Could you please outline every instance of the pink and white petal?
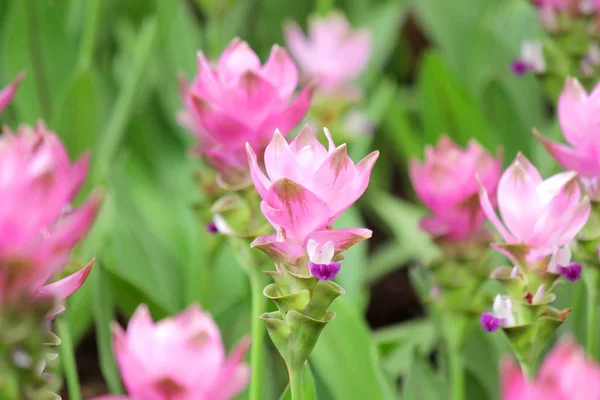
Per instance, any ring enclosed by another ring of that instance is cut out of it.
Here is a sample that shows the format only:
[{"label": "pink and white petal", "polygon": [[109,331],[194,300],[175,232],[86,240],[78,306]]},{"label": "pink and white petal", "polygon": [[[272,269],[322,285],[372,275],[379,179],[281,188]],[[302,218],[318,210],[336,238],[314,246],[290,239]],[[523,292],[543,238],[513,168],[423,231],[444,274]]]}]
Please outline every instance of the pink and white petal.
[{"label": "pink and white petal", "polygon": [[361,241],[369,239],[372,235],[372,230],[361,228],[345,228],[347,229],[333,230],[323,230],[315,232],[309,235],[308,239],[312,239],[318,243],[323,244],[328,242],[332,242],[335,250],[335,255],[337,255],[348,249],[357,243]]},{"label": "pink and white petal", "polygon": [[20,83],[25,76],[25,72],[21,72],[11,83],[0,91],[0,113],[10,104],[14,97]]},{"label": "pink and white petal", "polygon": [[38,293],[43,296],[51,296],[59,302],[64,300],[80,288],[86,280],[90,273],[95,260],[93,259],[87,266],[76,272],[60,280],[40,288]]},{"label": "pink and white petal", "polygon": [[499,219],[493,207],[488,194],[487,190],[480,184],[479,188],[479,192],[480,204],[484,213],[489,221],[492,223],[500,235],[502,236],[506,243],[517,243],[517,239],[510,233],[508,231],[503,224]]},{"label": "pink and white petal", "polygon": [[328,153],[331,154],[337,148],[334,142],[331,134],[328,128],[324,126],[323,130],[326,137],[328,141]]},{"label": "pink and white petal", "polygon": [[268,235],[260,236],[253,241],[250,246],[253,248],[257,248],[261,250],[271,258],[276,263],[284,263],[288,265],[295,265],[299,259],[300,259],[305,255],[305,251],[304,247],[298,244],[277,240],[277,235],[273,234],[274,235]]},{"label": "pink and white petal", "polygon": [[270,142],[265,149],[264,158],[265,168],[269,178],[273,182],[282,178],[288,178],[293,180],[298,183],[301,183],[307,178],[302,176],[301,170],[300,166],[296,160],[296,156],[279,130],[276,130]]},{"label": "pink and white petal", "polygon": [[298,83],[298,71],[295,64],[285,49],[277,45],[274,45],[271,50],[270,56],[260,71],[263,78],[269,80],[273,86],[279,89],[281,99],[287,102],[290,99],[294,92]]},{"label": "pink and white petal", "polygon": [[355,166],[355,178],[347,185],[343,189],[343,195],[331,202],[330,207],[332,211],[333,215],[329,223],[330,224],[359,198],[365,191],[368,186],[371,172],[379,155],[379,151],[374,151],[368,155]]},{"label": "pink and white petal", "polygon": [[281,111],[267,118],[262,124],[258,131],[266,135],[266,138],[269,138],[271,134],[275,129],[279,129],[282,134],[286,135],[302,121],[306,114],[310,106],[315,87],[311,85],[303,89],[293,101],[293,102]]},{"label": "pink and white petal", "polygon": [[584,176],[592,176],[600,174],[600,162],[597,156],[594,156],[593,153],[586,153],[585,149],[577,150],[562,144],[555,143],[542,136],[536,131],[533,131],[535,135],[550,155],[564,168],[568,170],[572,170],[577,172]]},{"label": "pink and white petal", "polygon": [[498,187],[497,195],[499,211],[506,226],[515,237],[526,243],[533,235],[535,225],[541,210],[541,206],[536,189],[537,185],[541,183],[541,177],[533,165],[522,155],[518,154],[515,160],[508,168],[501,177]]},{"label": "pink and white petal", "polygon": [[316,137],[313,131],[308,124],[305,124],[298,134],[289,145],[291,151],[295,153],[298,158],[298,162],[302,165],[303,164],[310,163],[313,167],[313,172],[317,165],[321,165],[327,158],[328,152]]},{"label": "pink and white petal", "polygon": [[243,146],[249,139],[254,137],[254,131],[248,125],[231,115],[210,103],[202,97],[192,95],[193,106],[191,110],[194,116],[201,122],[202,126],[211,139],[225,146]]},{"label": "pink and white petal", "polygon": [[263,199],[266,197],[267,191],[271,184],[271,182],[265,175],[260,168],[258,164],[256,155],[249,143],[246,143],[246,150],[247,154],[251,178],[258,193]]},{"label": "pink and white petal", "polygon": [[243,74],[247,71],[259,71],[261,64],[259,58],[246,42],[238,38],[234,38],[222,54],[217,65],[217,73],[221,83],[227,85],[236,81]]},{"label": "pink and white petal", "polygon": [[344,189],[352,186],[355,180],[358,180],[356,168],[353,162],[347,154],[347,148],[344,143],[336,149],[315,172],[310,185],[310,189],[321,198],[330,204],[331,209],[335,211],[340,203],[342,208],[350,201],[353,203],[363,193],[360,189],[348,192]]},{"label": "pink and white petal", "polygon": [[304,244],[308,235],[317,230],[325,229],[329,222],[330,210],[328,206],[325,202],[312,192],[287,178],[283,178],[276,182],[269,188],[263,211],[268,219],[276,224],[276,226],[284,228],[289,239],[298,244]]}]

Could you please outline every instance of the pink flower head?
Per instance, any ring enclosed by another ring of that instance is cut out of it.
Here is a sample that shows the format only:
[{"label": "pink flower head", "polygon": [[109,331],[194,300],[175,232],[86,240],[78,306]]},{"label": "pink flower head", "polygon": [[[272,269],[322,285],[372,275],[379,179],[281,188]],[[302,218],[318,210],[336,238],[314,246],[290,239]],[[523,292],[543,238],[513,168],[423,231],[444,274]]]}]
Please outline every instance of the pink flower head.
[{"label": "pink flower head", "polygon": [[503,360],[501,367],[501,375],[503,400],[593,400],[600,399],[600,366],[589,359],[572,339],[562,339],[549,354],[544,361],[535,380],[531,381],[526,380],[519,368],[512,360]]},{"label": "pink flower head", "polygon": [[343,14],[336,11],[324,18],[312,18],[309,23],[309,37],[305,36],[299,26],[293,22],[288,23],[285,28],[286,41],[287,45],[304,72],[312,77],[316,77],[321,88],[328,91],[338,89],[360,74],[367,64],[371,54],[371,31],[364,29],[353,31]]},{"label": "pink flower head", "polygon": [[536,135],[546,149],[558,163],[566,169],[576,171],[593,198],[600,196],[600,190],[597,185],[600,177],[600,121],[600,84],[588,95],[576,78],[568,78],[558,103],[558,116],[564,136],[570,146],[552,142],[536,133]]},{"label": "pink flower head", "polygon": [[0,302],[13,298],[25,292],[51,294],[56,295],[60,300],[71,294],[82,284],[90,270],[91,264],[76,274],[58,283],[41,288],[51,277],[60,272],[67,262],[71,250],[87,232],[93,221],[100,204],[100,196],[94,195],[80,207],[72,209],[71,204],[87,176],[88,162],[87,154],[75,163],[71,163],[64,147],[57,136],[40,123],[35,127],[20,127],[16,134],[6,129],[0,139],[0,247]]},{"label": "pink flower head", "polygon": [[5,87],[0,90],[0,112],[2,112],[11,102],[13,98],[22,79],[24,78],[25,74],[22,72],[14,79],[12,83]]},{"label": "pink flower head", "polygon": [[513,162],[502,175],[497,189],[498,207],[504,223],[499,220],[493,208],[486,188],[482,186],[480,190],[480,201],[485,214],[508,244],[523,244],[541,249],[547,249],[546,254],[550,254],[556,249],[569,243],[584,226],[590,213],[590,203],[587,197],[581,198],[581,192],[574,172],[565,172],[557,174],[543,181],[538,171],[522,154],[518,154]]},{"label": "pink flower head", "polygon": [[180,116],[180,120],[184,126],[198,137],[198,152],[229,181],[236,176],[246,176],[247,165],[244,147],[248,142],[255,151],[262,153],[276,128],[286,134],[298,124],[308,110],[312,95],[312,88],[306,88],[292,101],[298,80],[297,68],[285,49],[273,45],[269,59],[263,66],[258,57],[245,41],[235,38],[222,54],[216,66],[211,66],[202,52],[198,53],[198,74],[190,86],[182,85],[182,96],[185,110]]},{"label": "pink flower head", "polygon": [[[348,155],[345,144],[336,147],[327,129],[324,130],[329,142],[329,150],[319,142],[310,128],[306,125],[294,140],[289,144],[277,130],[265,151],[264,158],[266,176],[259,167],[256,155],[250,146],[247,147],[251,176],[257,191],[262,199],[261,210],[279,234],[259,237],[252,245],[260,248],[275,259],[285,259],[288,263],[295,264],[292,260],[304,257],[308,254],[315,269],[325,278],[335,274],[340,268],[331,262],[337,261],[340,253],[359,241],[371,237],[371,231],[364,229],[352,229],[334,230],[330,229],[332,223],[363,194],[367,187],[371,171],[378,156],[378,152],[373,152],[355,165]],[[307,246],[312,238],[310,250]]]},{"label": "pink flower head", "polygon": [[475,141],[471,141],[466,149],[462,149],[447,137],[443,136],[435,147],[428,146],[425,151],[425,161],[421,164],[415,159],[410,162],[410,177],[416,192],[420,199],[431,211],[433,215],[421,219],[421,228],[434,236],[441,237],[454,241],[461,241],[470,239],[481,230],[485,217],[477,199],[478,191],[477,176],[485,188],[494,198],[501,171],[501,153],[495,158]]},{"label": "pink flower head", "polygon": [[249,380],[250,370],[243,360],[249,345],[249,340],[242,341],[227,359],[225,350],[218,327],[210,316],[197,306],[192,306],[176,316],[154,323],[146,305],[140,305],[130,321],[126,332],[116,324],[113,329],[113,346],[124,384],[131,400],[230,400],[245,388]]}]

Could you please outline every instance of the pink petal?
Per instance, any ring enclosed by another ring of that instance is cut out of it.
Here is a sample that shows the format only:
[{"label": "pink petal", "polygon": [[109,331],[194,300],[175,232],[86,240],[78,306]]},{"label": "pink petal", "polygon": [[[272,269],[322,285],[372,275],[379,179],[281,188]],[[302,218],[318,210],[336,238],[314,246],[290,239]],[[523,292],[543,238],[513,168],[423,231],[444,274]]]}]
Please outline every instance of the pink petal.
[{"label": "pink petal", "polygon": [[501,363],[501,374],[502,396],[503,400],[521,400],[530,399],[527,395],[528,390],[526,381],[518,366],[510,359],[504,359]]},{"label": "pink petal", "polygon": [[[320,197],[327,202],[332,210],[335,211],[355,202],[362,193],[358,190],[349,192],[344,189],[353,184],[357,174],[355,166],[353,162],[347,154],[347,148],[344,143],[336,149],[325,161],[314,174],[311,189]],[[363,191],[363,193],[366,188],[366,184]]]},{"label": "pink petal", "polygon": [[341,253],[361,241],[371,238],[372,234],[372,230],[361,228],[345,228],[347,229],[333,230],[324,230],[315,232],[309,235],[308,239],[312,239],[321,244],[331,241],[334,246],[336,255]]},{"label": "pink petal", "polygon": [[285,177],[293,180],[301,184],[304,180],[300,171],[300,166],[296,160],[296,156],[279,130],[276,130],[271,141],[265,149],[264,158],[266,172],[272,182]]},{"label": "pink petal", "polygon": [[[267,80],[254,71],[247,71],[242,73],[238,81],[237,85],[228,87],[224,92],[222,103],[226,106],[227,110],[231,110],[236,114],[238,120],[243,120],[245,125],[256,127],[281,104],[278,90]],[[249,137],[249,139],[254,139],[256,135]]]},{"label": "pink petal", "polygon": [[497,216],[495,211],[490,200],[486,189],[480,184],[479,192],[480,204],[484,213],[488,219],[494,226],[498,232],[503,238],[507,243],[516,243],[517,239],[509,233]]},{"label": "pink petal", "polygon": [[313,55],[302,30],[295,22],[289,22],[285,24],[284,32],[286,44],[294,57],[298,62],[302,69],[306,71],[308,66],[314,63],[313,58],[312,60]]},{"label": "pink petal", "polygon": [[271,82],[273,86],[279,88],[281,99],[286,101],[291,97],[295,90],[298,83],[298,71],[295,64],[288,54],[286,50],[277,45],[273,45],[269,58],[262,68],[261,73],[263,77]]},{"label": "pink petal", "polygon": [[443,221],[434,216],[429,216],[427,217],[423,217],[419,222],[419,227],[424,231],[435,237],[443,236],[449,233],[450,229]]},{"label": "pink petal", "polygon": [[54,247],[60,250],[70,249],[78,243],[88,232],[93,222],[100,207],[103,196],[97,192],[92,194],[85,204],[77,208],[61,219],[51,233],[50,238]]},{"label": "pink petal", "polygon": [[225,146],[243,145],[250,138],[254,137],[254,131],[247,125],[234,116],[231,116],[213,104],[202,98],[192,94],[192,101],[194,106],[192,110],[194,114],[201,122],[208,135],[217,142]]},{"label": "pink petal", "polygon": [[268,134],[278,128],[283,134],[287,134],[295,127],[296,127],[305,116],[310,106],[314,90],[314,86],[309,86],[304,88],[291,104],[280,112],[267,118],[263,123],[258,131]]},{"label": "pink petal", "polygon": [[509,168],[505,171],[500,180],[497,194],[499,210],[504,222],[509,230],[520,240],[527,242],[532,235],[538,217],[541,210],[541,205],[536,190],[537,185],[541,182],[541,178],[538,172],[535,168],[523,155],[519,154]]},{"label": "pink petal", "polygon": [[258,248],[266,254],[276,263],[283,263],[287,265],[296,265],[299,259],[305,256],[305,248],[300,245],[284,241],[277,241],[277,235],[273,234],[274,235],[268,235],[260,236],[253,241],[250,246],[254,248]]},{"label": "pink petal", "polygon": [[194,81],[191,86],[190,90],[204,98],[214,101],[220,100],[221,89],[214,72],[203,52],[198,52],[197,56],[198,68],[198,73]]},{"label": "pink petal", "polygon": [[219,79],[222,83],[229,83],[236,80],[243,74],[248,71],[258,71],[260,67],[260,60],[247,43],[235,37],[224,51],[218,61],[217,68]]},{"label": "pink petal", "polygon": [[113,395],[104,395],[106,396],[101,396],[92,398],[92,400],[136,400],[136,399],[127,396]]},{"label": "pink petal", "polygon": [[566,221],[562,228],[562,231],[556,240],[558,245],[568,244],[583,228],[587,222],[591,211],[590,199],[586,196],[572,212],[569,219],[566,219]]},{"label": "pink petal", "polygon": [[21,81],[25,76],[25,72],[21,72],[7,87],[3,88],[0,92],[0,112],[2,112],[11,102],[14,96]]},{"label": "pink petal", "polygon": [[261,209],[267,218],[274,224],[276,228],[283,227],[290,241],[300,244],[305,242],[308,235],[313,232],[325,228],[329,222],[330,210],[326,203],[312,192],[286,178],[283,178],[274,183],[268,191],[266,200],[261,203]]},{"label": "pink petal", "polygon": [[321,164],[328,158],[328,152],[316,137],[314,133],[307,123],[305,124],[298,134],[289,145],[292,152],[296,154],[296,156],[300,158],[305,157],[308,163],[312,164],[314,172],[314,167]]},{"label": "pink petal", "polygon": [[349,36],[342,44],[340,50],[342,62],[340,66],[343,74],[346,79],[356,77],[367,65],[370,58],[372,37],[371,32],[365,29],[362,29]]},{"label": "pink petal", "polygon": [[591,152],[585,152],[586,149],[577,150],[562,144],[555,143],[542,136],[537,131],[533,131],[535,135],[550,155],[565,169],[576,171],[584,176],[592,176],[600,174],[600,163],[597,156],[596,156]]},{"label": "pink petal", "polygon": [[331,219],[331,223],[358,199],[365,191],[368,185],[370,178],[370,174],[379,155],[379,151],[374,151],[368,155],[355,166],[355,177],[352,182],[351,182],[343,188],[343,195],[333,203],[335,205],[335,209],[331,208],[334,214]]},{"label": "pink petal", "polygon": [[86,280],[93,266],[95,259],[93,259],[88,265],[77,272],[70,275],[58,281],[40,288],[39,294],[44,296],[48,295],[54,297],[59,302],[64,300],[80,288]]},{"label": "pink petal", "polygon": [[575,78],[568,77],[564,88],[559,99],[557,110],[558,116],[563,133],[568,142],[578,148],[583,148],[587,145],[596,141],[598,136],[597,130],[600,125],[600,92],[594,91],[594,96],[588,96],[585,90]]},{"label": "pink petal", "polygon": [[247,364],[242,362],[250,346],[251,342],[250,338],[244,338],[236,347],[233,351],[224,367],[220,373],[212,387],[207,393],[206,399],[225,400],[231,399],[241,392],[248,384],[250,376],[250,369]]},{"label": "pink petal", "polygon": [[271,184],[271,181],[267,178],[258,165],[257,159],[256,155],[250,145],[246,142],[246,149],[250,171],[250,174],[255,187],[260,196],[264,199],[266,197],[267,191]]}]

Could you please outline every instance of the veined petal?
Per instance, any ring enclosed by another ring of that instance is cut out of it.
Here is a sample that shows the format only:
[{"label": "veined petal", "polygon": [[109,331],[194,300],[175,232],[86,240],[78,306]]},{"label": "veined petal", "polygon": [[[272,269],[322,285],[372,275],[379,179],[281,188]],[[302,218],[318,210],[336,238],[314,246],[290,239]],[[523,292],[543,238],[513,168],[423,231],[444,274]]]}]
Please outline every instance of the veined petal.
[{"label": "veined petal", "polygon": [[298,83],[298,71],[293,61],[290,57],[285,49],[277,45],[273,45],[269,58],[261,70],[261,75],[266,79],[272,82],[273,86],[279,88],[280,97],[286,102],[293,94]]},{"label": "veined petal", "polygon": [[527,242],[529,238],[533,235],[535,225],[541,209],[541,205],[536,191],[537,185],[541,183],[541,178],[538,171],[534,167],[523,155],[519,154],[509,168],[505,171],[500,180],[497,194],[499,210],[503,220],[509,230],[513,234],[520,240]]},{"label": "veined petal", "polygon": [[294,242],[299,244],[304,243],[308,235],[313,232],[324,228],[328,225],[330,212],[329,208],[325,202],[309,190],[286,178],[282,178],[276,182],[269,188],[266,199],[261,206],[264,214],[271,221],[278,227],[284,228],[289,238]]},{"label": "veined petal", "polygon": [[260,196],[264,199],[266,197],[267,191],[271,184],[269,180],[262,171],[258,165],[256,154],[254,152],[249,143],[246,143],[246,151],[247,153],[251,177],[255,187]]}]

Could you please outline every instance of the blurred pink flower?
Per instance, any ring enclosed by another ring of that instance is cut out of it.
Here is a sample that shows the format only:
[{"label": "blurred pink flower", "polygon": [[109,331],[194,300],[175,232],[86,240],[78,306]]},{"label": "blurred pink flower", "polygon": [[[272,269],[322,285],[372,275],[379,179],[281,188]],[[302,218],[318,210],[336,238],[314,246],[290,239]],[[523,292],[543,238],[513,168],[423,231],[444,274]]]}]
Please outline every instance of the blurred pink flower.
[{"label": "blurred pink flower", "polygon": [[522,374],[518,366],[511,360],[503,360],[501,367],[501,375],[503,400],[593,400],[600,399],[600,365],[590,360],[572,339],[562,339],[549,354],[544,361],[534,381],[528,381]]},{"label": "blurred pink flower", "polygon": [[477,177],[494,200],[501,171],[502,158],[499,151],[496,159],[475,141],[471,141],[466,149],[462,149],[444,135],[435,147],[428,146],[425,150],[425,161],[421,163],[415,159],[411,160],[410,167],[410,177],[416,192],[420,199],[431,211],[433,215],[422,219],[420,224],[421,228],[436,237],[443,237],[452,241],[463,241],[468,240],[481,231],[485,218],[478,201],[478,190]]},{"label": "blurred pink flower", "polygon": [[572,11],[577,9],[577,5],[583,0],[530,0],[533,4],[540,8],[546,8],[565,11],[566,10]]},{"label": "blurred pink flower", "polygon": [[26,292],[56,295],[60,301],[76,290],[87,277],[92,264],[64,280],[42,288],[43,284],[62,270],[67,262],[71,249],[85,236],[93,221],[101,201],[100,195],[93,195],[80,207],[73,209],[71,205],[86,177],[88,168],[88,154],[72,164],[63,145],[55,134],[49,131],[42,122],[35,127],[20,127],[16,134],[6,128],[0,140],[0,302]]},{"label": "blurred pink flower", "polygon": [[366,29],[353,30],[344,16],[339,12],[334,12],[324,18],[312,18],[309,22],[309,37],[305,36],[299,26],[293,22],[288,23],[285,28],[286,43],[292,54],[299,64],[301,68],[308,76],[316,78],[321,89],[328,91],[339,89],[359,75],[368,63],[371,53],[371,32]]},{"label": "blurred pink flower", "polygon": [[480,187],[480,201],[485,214],[508,244],[523,244],[534,247],[546,255],[569,243],[584,226],[590,213],[590,202],[587,196],[581,198],[581,192],[574,172],[565,172],[557,174],[543,181],[538,171],[522,154],[518,154],[513,162],[502,175],[497,190],[498,207],[504,223],[499,220],[493,208],[486,187]]},{"label": "blurred pink flower", "polygon": [[226,181],[247,176],[247,165],[244,147],[248,142],[256,152],[261,153],[271,138],[274,130],[278,129],[285,134],[289,133],[304,117],[309,107],[312,96],[312,87],[305,88],[292,102],[291,100],[297,87],[298,73],[296,66],[285,50],[275,45],[266,63],[261,66],[260,60],[247,43],[236,38],[229,45],[222,54],[216,66],[211,66],[202,52],[198,53],[198,74],[190,86],[182,84],[182,96],[185,109],[179,116],[180,122],[199,139],[197,152],[220,172]]},{"label": "blurred pink flower", "polygon": [[565,138],[571,146],[555,143],[543,137],[536,132],[537,137],[552,156],[563,168],[575,171],[581,176],[581,181],[594,199],[600,199],[600,190],[598,183],[600,176],[600,139],[600,84],[588,95],[577,79],[568,77],[565,86],[558,102],[558,118]]},{"label": "blurred pink flower", "polygon": [[118,325],[113,326],[113,346],[123,381],[129,396],[106,396],[95,399],[114,399],[127,398],[133,400],[230,400],[246,387],[250,374],[250,370],[243,360],[249,345],[249,340],[242,340],[227,360],[224,347],[218,327],[210,316],[197,306],[192,306],[176,316],[154,323],[146,305],[140,305],[130,321],[126,332]]},{"label": "blurred pink flower", "polygon": [[5,87],[0,90],[0,112],[2,112],[11,102],[22,79],[24,78],[25,74],[22,72],[14,79],[12,83]]},{"label": "blurred pink flower", "polygon": [[[289,145],[280,133],[276,132],[264,155],[266,176],[259,167],[256,155],[250,146],[247,147],[251,176],[257,191],[263,200],[261,204],[262,212],[277,231],[277,235],[260,236],[251,246],[260,248],[276,260],[283,260],[289,264],[294,264],[308,254],[315,271],[322,271],[319,276],[331,278],[331,271],[337,272],[340,266],[335,264],[340,253],[359,241],[369,238],[372,232],[368,229],[356,228],[332,230],[330,225],[363,194],[368,185],[370,174],[379,153],[374,151],[355,165],[348,155],[345,144],[336,147],[327,129],[324,130],[329,142],[328,150],[319,142],[307,124]],[[321,249],[327,249],[324,254]]]}]

